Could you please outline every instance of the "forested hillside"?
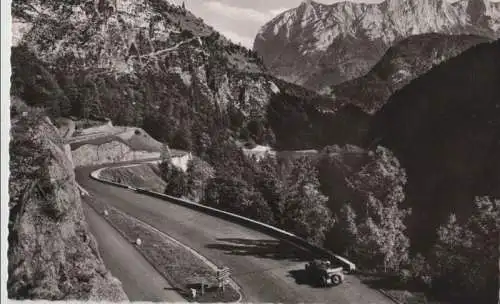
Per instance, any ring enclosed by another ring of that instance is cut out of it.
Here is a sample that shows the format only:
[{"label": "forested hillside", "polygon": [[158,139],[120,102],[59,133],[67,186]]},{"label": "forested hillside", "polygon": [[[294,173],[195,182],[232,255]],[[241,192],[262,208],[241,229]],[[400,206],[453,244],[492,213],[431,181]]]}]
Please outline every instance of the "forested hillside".
[{"label": "forested hillside", "polygon": [[54,115],[71,115],[81,118],[109,118],[117,125],[133,125],[143,128],[158,140],[179,148],[190,150],[204,146],[211,136],[222,131],[235,139],[247,140],[251,139],[260,143],[274,144],[274,135],[265,118],[265,108],[274,94],[281,92],[302,96],[315,95],[301,88],[266,75],[260,59],[254,52],[232,43],[185,9],[160,0],[139,2],[123,1],[102,1],[98,3],[90,1],[59,2],[51,1],[17,1],[13,3],[14,21],[23,23],[28,30],[20,34],[18,45],[12,50],[12,93],[22,97],[30,104],[50,105]]},{"label": "forested hillside", "polygon": [[[407,204],[412,207],[414,214],[413,232],[421,236],[419,243],[428,243],[429,237],[424,231],[431,233],[435,231],[436,225],[443,222],[451,212],[455,212],[462,220],[468,218],[472,209],[474,197],[486,195],[500,197],[500,161],[497,156],[500,152],[500,70],[500,62],[496,59],[500,54],[500,41],[477,45],[461,55],[433,68],[430,72],[414,81],[391,97],[385,107],[375,116],[367,145],[375,142],[392,150],[408,172]],[[424,220],[427,225],[420,225]]]}]

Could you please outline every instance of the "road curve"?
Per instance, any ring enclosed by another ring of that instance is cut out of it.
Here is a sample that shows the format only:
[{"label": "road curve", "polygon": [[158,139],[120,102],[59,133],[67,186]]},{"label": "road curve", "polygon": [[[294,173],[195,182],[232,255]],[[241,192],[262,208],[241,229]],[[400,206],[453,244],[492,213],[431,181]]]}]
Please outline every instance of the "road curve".
[{"label": "road curve", "polygon": [[130,301],[167,302],[183,302],[186,300],[176,292],[171,286],[135,248],[99,214],[92,208],[84,202],[83,207],[86,219],[91,231],[98,243],[100,255],[106,266],[112,273],[117,278],[122,282],[122,286]]},{"label": "road curve", "polygon": [[280,242],[276,239],[264,234],[232,222],[215,217],[181,206],[124,189],[104,184],[90,178],[89,174],[100,167],[90,167],[75,169],[78,183],[101,202],[109,204],[151,225],[197,251],[219,266],[228,266],[232,272],[232,277],[243,289],[243,301],[248,302],[325,303],[360,303],[364,304],[393,303],[378,291],[372,289],[361,283],[357,277],[349,275],[344,283],[339,286],[331,288],[317,288],[309,285],[303,278],[304,261],[295,253],[296,249]]}]

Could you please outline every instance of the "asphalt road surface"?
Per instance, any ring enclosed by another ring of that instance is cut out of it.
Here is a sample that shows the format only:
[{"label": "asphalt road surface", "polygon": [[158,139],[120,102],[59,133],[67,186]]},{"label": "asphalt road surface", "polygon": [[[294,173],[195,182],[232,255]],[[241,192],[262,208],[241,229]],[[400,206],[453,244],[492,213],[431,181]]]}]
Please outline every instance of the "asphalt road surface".
[{"label": "asphalt road surface", "polygon": [[[365,285],[355,276],[347,275],[344,284],[329,288],[321,288],[313,286],[303,279],[304,273],[303,269],[307,258],[295,248],[281,242],[274,238],[232,222],[215,217],[181,206],[137,193],[133,191],[104,184],[89,178],[89,173],[99,167],[76,169],[77,180],[80,185],[96,197],[98,201],[111,205],[151,225],[197,251],[219,266],[226,266],[231,269],[232,277],[242,288],[243,302],[330,303],[357,303],[361,304],[392,303],[389,299],[377,291]],[[104,258],[106,264],[113,274],[123,281],[123,274],[115,274],[116,270],[121,268],[123,263],[136,263],[140,258],[128,252],[127,248],[118,249],[108,248],[114,246],[101,246],[102,242],[109,242],[114,237],[109,230],[94,226],[93,221],[88,221],[96,236],[109,232],[109,237],[97,237],[101,251],[116,250],[108,258]],[[133,279],[126,278],[124,284],[125,290],[131,299],[148,300],[151,286],[145,286],[142,281],[140,286],[133,286]],[[158,274],[150,267],[150,282],[157,280]],[[148,280],[145,273],[143,279]],[[117,254],[122,256],[118,259]]]},{"label": "asphalt road surface", "polygon": [[117,278],[122,282],[123,289],[125,290],[130,301],[165,302],[185,302],[184,298],[179,295],[171,286],[136,249],[103,218],[93,209],[88,204],[83,204],[85,215],[91,231],[98,243],[100,254],[106,266],[112,273]]}]

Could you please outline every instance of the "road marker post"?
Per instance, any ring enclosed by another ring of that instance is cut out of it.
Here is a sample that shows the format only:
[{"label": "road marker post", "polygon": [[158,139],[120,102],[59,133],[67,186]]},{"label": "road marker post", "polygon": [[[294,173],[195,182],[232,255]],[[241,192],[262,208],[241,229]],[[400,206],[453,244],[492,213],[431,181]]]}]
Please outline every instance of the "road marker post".
[{"label": "road marker post", "polygon": [[224,291],[225,289],[225,285],[229,280],[230,273],[230,269],[228,267],[224,267],[221,269],[217,270],[217,276],[218,286],[220,290]]}]

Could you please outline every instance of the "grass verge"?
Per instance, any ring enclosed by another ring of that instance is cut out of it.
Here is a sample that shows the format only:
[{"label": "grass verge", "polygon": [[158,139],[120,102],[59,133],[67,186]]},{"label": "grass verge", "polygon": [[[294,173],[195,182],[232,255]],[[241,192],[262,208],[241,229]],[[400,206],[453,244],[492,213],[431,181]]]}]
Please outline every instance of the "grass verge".
[{"label": "grass verge", "polygon": [[141,188],[152,191],[163,193],[167,183],[161,179],[158,164],[146,163],[137,165],[125,167],[112,167],[101,171],[100,177],[103,179],[132,186],[132,187]]},{"label": "grass verge", "polygon": [[[190,288],[198,289],[198,297],[194,300],[201,303],[226,302],[233,302],[239,300],[240,296],[237,290],[228,284],[223,293],[217,289],[216,271],[208,265],[199,257],[195,255],[190,251],[164,234],[145,223],[133,217],[110,206],[101,203],[92,197],[85,196],[84,200],[100,214],[131,243],[140,238],[143,243],[139,246],[136,245],[136,249],[150,262],[159,273],[163,275],[170,284],[188,301],[192,301]],[[202,280],[206,286],[204,295],[200,295],[200,290]],[[104,217],[104,210],[107,210],[108,215]]]}]

